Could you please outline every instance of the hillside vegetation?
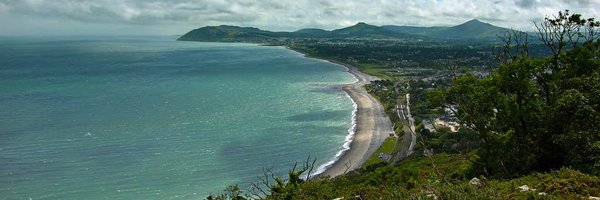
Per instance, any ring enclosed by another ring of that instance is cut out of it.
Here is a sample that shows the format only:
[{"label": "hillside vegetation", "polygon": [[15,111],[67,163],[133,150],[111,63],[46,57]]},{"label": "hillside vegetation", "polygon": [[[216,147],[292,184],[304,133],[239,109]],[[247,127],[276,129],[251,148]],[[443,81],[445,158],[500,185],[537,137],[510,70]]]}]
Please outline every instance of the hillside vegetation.
[{"label": "hillside vegetation", "polygon": [[[267,171],[248,191],[240,191],[237,186],[231,186],[220,195],[210,195],[208,199],[401,199],[587,199],[600,196],[600,88],[600,35],[597,30],[600,23],[592,18],[586,19],[577,14],[570,14],[567,10],[536,25],[541,42],[549,49],[550,54],[545,57],[530,58],[528,37],[526,33],[513,31],[500,39],[504,42],[495,56],[501,64],[487,76],[478,76],[455,65],[447,65],[449,84],[425,84],[415,89],[420,91],[416,98],[422,100],[414,111],[450,110],[460,123],[460,129],[454,133],[441,129],[435,133],[427,132],[418,124],[419,144],[414,154],[394,165],[384,162],[371,161],[366,167],[335,178],[319,177],[308,180],[301,179],[302,174],[310,173],[313,167],[309,160],[299,167],[294,167],[285,178],[275,176]],[[397,84],[393,81],[383,81],[392,86]]]},{"label": "hillside vegetation", "polygon": [[399,26],[387,25],[389,26],[383,26],[384,29],[399,33],[410,34],[424,36],[430,38],[434,38],[452,40],[464,40],[468,39],[489,40],[497,40],[499,35],[505,34],[509,29],[498,27],[488,23],[482,22],[476,19],[474,19],[459,25],[450,27],[421,27]]},{"label": "hillside vegetation", "polygon": [[418,27],[396,26],[391,25],[378,27],[361,22],[349,27],[329,31],[315,28],[303,29],[293,32],[273,32],[250,27],[241,27],[224,25],[218,26],[209,26],[195,29],[181,36],[178,40],[185,41],[226,42],[245,42],[267,44],[278,44],[285,40],[304,39],[310,38],[315,39],[323,38],[328,39],[377,39],[400,40],[464,40],[468,39],[487,40],[494,41],[498,39],[497,36],[506,33],[509,29],[499,27],[476,20],[472,20],[462,24],[451,27]]}]

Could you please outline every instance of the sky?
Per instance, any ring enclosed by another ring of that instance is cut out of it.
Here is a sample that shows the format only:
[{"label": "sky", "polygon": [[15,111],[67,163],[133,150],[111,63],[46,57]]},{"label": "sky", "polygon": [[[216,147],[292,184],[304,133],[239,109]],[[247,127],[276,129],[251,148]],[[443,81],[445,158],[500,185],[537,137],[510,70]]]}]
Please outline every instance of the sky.
[{"label": "sky", "polygon": [[320,28],[328,30],[342,28],[361,22],[376,25],[453,26],[475,18],[499,26],[529,31],[533,29],[533,21],[538,21],[561,10],[568,9],[573,13],[579,13],[586,17],[600,18],[600,0],[0,0],[0,35],[180,35],[194,28],[224,24],[231,25],[256,27],[261,29],[277,31],[293,31],[303,28]]}]

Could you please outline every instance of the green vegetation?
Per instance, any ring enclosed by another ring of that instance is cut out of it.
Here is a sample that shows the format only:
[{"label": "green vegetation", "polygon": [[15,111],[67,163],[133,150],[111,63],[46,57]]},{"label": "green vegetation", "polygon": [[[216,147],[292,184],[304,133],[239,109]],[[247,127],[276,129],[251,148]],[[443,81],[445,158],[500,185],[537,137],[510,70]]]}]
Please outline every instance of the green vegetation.
[{"label": "green vegetation", "polygon": [[180,37],[178,40],[185,41],[194,41],[199,40],[209,42],[255,42],[260,43],[270,41],[273,37],[278,37],[276,33],[271,32],[249,27],[240,27],[223,25],[221,26],[213,26],[205,27],[193,30]]},{"label": "green vegetation", "polygon": [[[333,199],[342,197],[346,199],[432,199],[436,197],[440,199],[586,199],[590,196],[600,196],[600,177],[588,175],[572,169],[566,168],[545,173],[534,173],[515,179],[491,179],[484,177],[477,177],[482,181],[480,186],[470,184],[469,180],[473,177],[470,170],[470,162],[464,159],[461,155],[455,154],[439,153],[430,158],[426,157],[413,156],[403,161],[397,166],[388,166],[382,165],[352,172],[345,175],[331,179],[314,179],[297,185],[293,191],[293,196],[291,191],[282,194],[259,197],[266,199]],[[214,199],[229,199],[256,198],[258,197],[240,193],[238,187],[229,187],[224,194],[210,197]],[[520,186],[527,185],[531,190],[522,192]]]},{"label": "green vegetation", "polygon": [[[571,15],[561,12],[557,19],[549,19],[540,26],[550,32],[543,32],[539,34],[558,34],[559,37],[547,38],[544,42],[555,52],[551,57],[534,59],[527,56],[527,44],[518,43],[508,47],[524,49],[501,66],[487,77],[479,79],[470,73],[455,77],[451,87],[431,93],[431,100],[446,107],[455,106],[455,114],[465,126],[475,130],[481,146],[478,152],[477,167],[483,174],[504,177],[513,177],[527,174],[532,171],[546,171],[567,166],[596,175],[600,174],[600,61],[600,41],[595,41],[596,35],[580,35],[587,38],[582,44],[570,39],[572,33],[582,29],[594,29],[599,23],[581,19],[579,15]],[[569,47],[573,49],[562,50]]]},{"label": "green vegetation", "polygon": [[396,112],[396,107],[398,99],[401,95],[396,92],[394,88],[394,83],[391,81],[375,81],[365,86],[366,90],[380,102],[386,113],[394,125],[395,133],[399,135],[403,134],[402,129],[403,124],[400,120]]},{"label": "green vegetation", "polygon": [[[288,46],[293,50],[303,53],[310,57],[322,59],[331,61],[343,64],[348,62],[344,62],[344,58],[336,55],[328,55],[319,53],[318,47],[314,47],[301,45],[299,46]],[[390,77],[382,72],[389,69],[387,66],[369,63],[352,63],[353,66],[357,67],[360,71],[370,75],[376,76],[385,79],[390,79]]]},{"label": "green vegetation", "polygon": [[[385,29],[395,32],[408,34],[412,34],[424,36],[431,38],[435,38],[451,40],[461,39],[464,40],[468,39],[489,40],[498,40],[497,36],[506,33],[508,30],[504,28],[494,26],[490,24],[482,22],[476,19],[474,19],[463,24],[451,27],[418,27],[396,26],[384,26]],[[479,33],[475,35],[469,33]]]},{"label": "green vegetation", "polygon": [[[453,52],[459,52],[466,46],[436,45],[421,47],[404,43],[395,43],[379,46],[377,41],[341,41],[337,43],[302,43],[289,46],[313,56],[361,66],[362,69],[386,78],[367,85],[366,89],[382,103],[387,113],[396,125],[401,124],[395,109],[397,102],[404,103],[403,94],[411,94],[410,105],[415,116],[419,143],[413,154],[393,166],[378,160],[378,153],[396,151],[391,137],[361,169],[333,178],[317,177],[304,182],[298,175],[311,169],[308,160],[300,170],[292,169],[286,181],[265,171],[262,187],[254,187],[253,196],[242,196],[236,186],[229,187],[223,195],[210,197],[220,199],[258,198],[263,199],[350,199],[587,199],[591,196],[600,196],[600,95],[600,35],[597,29],[600,23],[566,11],[537,25],[538,37],[549,50],[542,51],[527,42],[529,36],[522,32],[510,32],[501,39],[503,43],[494,45],[498,50],[486,57],[464,59],[450,58]],[[460,122],[460,129],[453,133],[447,128],[437,128],[432,132],[419,122],[440,116],[444,118],[454,118]],[[479,65],[496,58],[500,63],[495,69],[483,68]],[[470,55],[489,55],[482,50],[486,45],[468,47],[479,53]],[[435,58],[433,63],[420,53],[425,48],[431,48],[429,59]],[[408,67],[397,67],[397,61],[403,59]],[[405,77],[407,71],[417,75]]]},{"label": "green vegetation", "polygon": [[401,144],[401,138],[392,137],[388,137],[384,142],[380,148],[362,165],[362,169],[366,169],[372,166],[381,165],[382,162],[385,163],[389,162],[383,159],[379,157],[380,153],[386,154],[389,155],[393,155],[397,154],[400,149],[398,147],[397,149],[397,144]]},{"label": "green vegetation", "polygon": [[385,66],[374,64],[369,64],[358,63],[354,64],[358,69],[367,74],[379,77],[385,79],[391,79],[390,76],[389,76],[384,73],[388,68]]},{"label": "green vegetation", "polygon": [[303,29],[293,32],[272,32],[250,27],[242,27],[222,25],[223,26],[209,26],[196,29],[185,34],[177,40],[186,41],[233,42],[247,42],[267,44],[275,44],[283,42],[294,42],[299,39],[358,39],[383,40],[404,40],[417,41],[428,40],[432,41],[478,39],[476,40],[497,41],[496,35],[505,33],[508,29],[495,26],[475,20],[470,21],[453,27],[416,27],[394,26],[375,26],[360,22],[353,26],[329,31],[318,29]]}]

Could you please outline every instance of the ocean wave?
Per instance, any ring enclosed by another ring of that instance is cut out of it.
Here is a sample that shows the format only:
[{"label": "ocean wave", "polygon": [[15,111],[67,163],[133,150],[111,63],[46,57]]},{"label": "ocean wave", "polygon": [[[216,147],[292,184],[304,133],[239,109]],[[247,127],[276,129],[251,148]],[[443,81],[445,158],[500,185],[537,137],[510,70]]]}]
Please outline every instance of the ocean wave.
[{"label": "ocean wave", "polygon": [[336,162],[340,159],[340,158],[346,151],[350,149],[350,145],[352,142],[354,138],[354,136],[356,132],[357,121],[356,116],[357,118],[358,105],[350,95],[346,92],[345,91],[346,96],[351,100],[353,104],[353,108],[351,120],[351,126],[348,130],[348,134],[345,138],[344,144],[342,145],[341,150],[337,152],[333,159],[332,159],[325,163],[319,166],[315,172],[311,177],[317,176],[318,175],[324,172]]}]

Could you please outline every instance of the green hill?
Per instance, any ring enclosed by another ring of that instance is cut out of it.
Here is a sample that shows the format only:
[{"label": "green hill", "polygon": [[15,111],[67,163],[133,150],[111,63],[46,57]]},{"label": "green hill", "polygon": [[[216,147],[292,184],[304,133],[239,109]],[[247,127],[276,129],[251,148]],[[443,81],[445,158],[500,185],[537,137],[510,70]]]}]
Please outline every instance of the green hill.
[{"label": "green hill", "polygon": [[293,33],[300,36],[305,35],[303,36],[321,37],[327,37],[329,33],[330,32],[322,29],[312,28],[307,28],[299,30]]},{"label": "green hill", "polygon": [[359,38],[364,39],[424,39],[463,40],[467,39],[490,40],[496,40],[498,35],[502,35],[511,29],[499,27],[475,19],[462,24],[451,27],[430,27],[396,26],[392,25],[382,26],[377,26],[371,25],[361,22],[349,27],[329,31],[321,29],[311,28],[303,29],[293,32],[273,32],[251,27],[242,27],[225,25],[217,26],[209,26],[195,29],[187,33],[178,39],[184,41],[230,42],[268,43],[285,39],[302,38],[320,38],[343,39],[355,39]]},{"label": "green hill", "polygon": [[274,32],[266,31],[251,27],[240,27],[234,26],[223,25],[219,26],[209,26],[195,29],[178,38],[178,40],[183,41],[195,41],[218,42],[252,42],[261,43],[269,41],[277,38],[282,36],[284,34],[279,34]]},{"label": "green hill", "polygon": [[510,31],[510,29],[499,27],[493,25],[488,23],[482,22],[476,19],[474,19],[459,25],[450,27],[425,27],[403,26],[395,26],[391,25],[382,27],[385,29],[396,33],[411,34],[425,36],[431,38],[441,39],[462,40],[468,39],[489,40],[498,40],[497,35],[504,35],[508,31]]},{"label": "green hill", "polygon": [[396,33],[377,26],[370,25],[361,22],[353,26],[330,31],[312,28],[303,29],[293,32],[272,32],[250,27],[243,27],[223,25],[219,26],[209,26],[195,29],[181,36],[178,40],[185,41],[229,42],[242,42],[265,43],[281,39],[296,38],[333,38],[338,39],[361,38],[377,39],[386,38],[392,39],[405,38],[410,38],[416,36],[402,33]]},{"label": "green hill", "polygon": [[511,30],[509,29],[503,28],[492,25],[491,24],[482,22],[476,19],[467,22],[456,26],[450,27],[441,31],[433,33],[431,36],[438,38],[451,39],[496,39],[498,35],[502,35]]},{"label": "green hill", "polygon": [[333,38],[395,38],[399,39],[400,38],[409,38],[415,36],[402,33],[396,33],[388,30],[382,27],[367,24],[363,22],[360,22],[353,26],[348,27],[331,31],[329,35]]}]

